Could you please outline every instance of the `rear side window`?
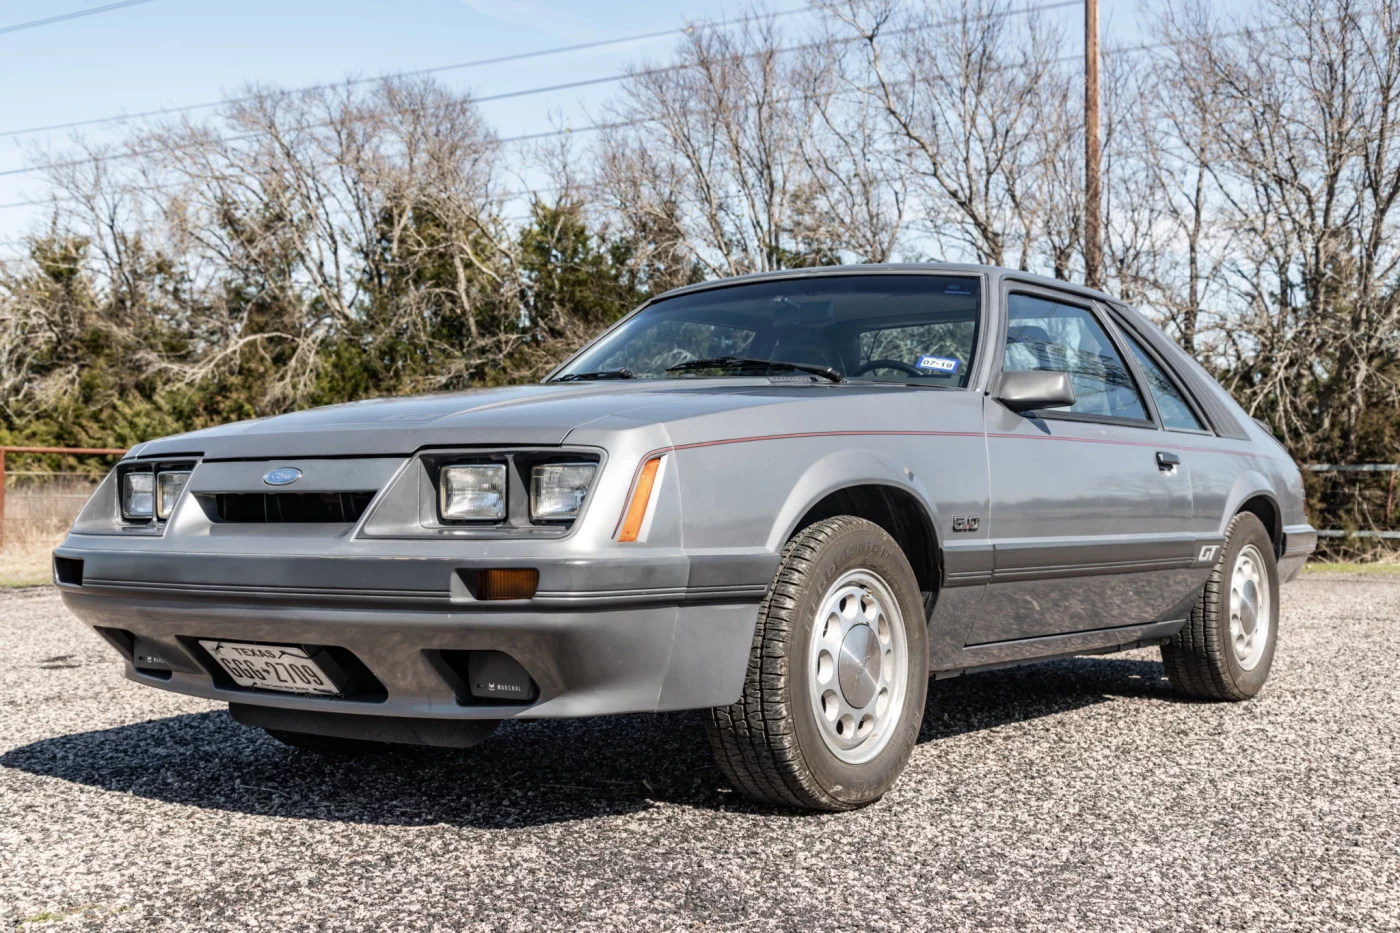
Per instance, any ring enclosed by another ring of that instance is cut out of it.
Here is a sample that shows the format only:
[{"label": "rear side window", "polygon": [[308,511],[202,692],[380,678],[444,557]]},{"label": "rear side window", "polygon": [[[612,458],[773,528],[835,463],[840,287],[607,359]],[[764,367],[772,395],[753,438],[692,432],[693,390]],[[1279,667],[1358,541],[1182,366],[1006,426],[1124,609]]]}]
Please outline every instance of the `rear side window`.
[{"label": "rear side window", "polygon": [[1206,429],[1188,403],[1182,390],[1146,352],[1137,340],[1124,331],[1123,335],[1146,378],[1149,390],[1152,394],[1157,405],[1164,426],[1170,429],[1202,431]]},{"label": "rear side window", "polygon": [[1039,370],[1069,373],[1077,401],[1067,410],[1076,413],[1149,422],[1145,405],[1122,358],[1095,317],[1083,308],[1025,294],[1011,294],[1008,299],[1008,328],[1002,368],[1007,371]]}]

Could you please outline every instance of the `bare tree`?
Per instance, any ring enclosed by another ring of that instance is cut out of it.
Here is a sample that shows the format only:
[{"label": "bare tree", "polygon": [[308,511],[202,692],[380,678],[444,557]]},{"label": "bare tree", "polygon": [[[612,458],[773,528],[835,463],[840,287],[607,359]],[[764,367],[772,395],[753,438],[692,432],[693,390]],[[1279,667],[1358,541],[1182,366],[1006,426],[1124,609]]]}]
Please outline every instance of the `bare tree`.
[{"label": "bare tree", "polygon": [[1215,176],[1234,234],[1228,263],[1230,286],[1241,304],[1224,337],[1234,391],[1257,413],[1271,417],[1299,452],[1327,449],[1340,457],[1355,456],[1367,405],[1397,403],[1395,369],[1400,343],[1400,233],[1395,207],[1400,192],[1400,9],[1392,0],[1270,0],[1270,25],[1229,37],[1202,30],[1182,36],[1177,48],[1210,79],[1186,86],[1193,111],[1211,115],[1221,158]]},{"label": "bare tree", "polygon": [[684,250],[710,275],[731,275],[801,264],[794,232],[794,196],[808,183],[800,143],[805,127],[796,56],[785,54],[781,32],[772,18],[749,18],[734,30],[693,30],[688,33],[670,66],[635,69],[623,88],[623,101],[610,111],[611,128],[602,135],[600,183],[620,216],[664,222],[676,239],[671,248]]},{"label": "bare tree", "polygon": [[1058,135],[1042,119],[1063,92],[1056,66],[1062,45],[1060,34],[1035,15],[1016,17],[1007,0],[951,0],[907,10],[876,0],[846,0],[825,7],[862,45],[869,77],[868,93],[884,111],[921,196],[925,233],[984,262],[1030,268],[1047,207],[1044,175]]},{"label": "bare tree", "polygon": [[910,177],[907,164],[892,147],[883,109],[866,91],[867,74],[861,49],[829,29],[822,40],[802,47],[795,92],[800,95],[799,121],[807,130],[798,137],[799,152],[803,161],[807,201],[799,237],[810,242],[826,242],[830,252],[842,254],[861,262],[885,262],[894,257],[904,235],[910,196]]},{"label": "bare tree", "polygon": [[1152,305],[1188,352],[1202,350],[1197,338],[1207,324],[1200,319],[1205,307],[1223,299],[1223,263],[1230,254],[1230,232],[1216,185],[1224,164],[1219,122],[1226,106],[1203,52],[1219,29],[1204,4],[1169,7],[1153,33],[1164,51],[1139,69],[1134,84],[1117,107],[1123,127],[1126,162],[1138,182],[1124,204],[1135,205],[1144,218],[1119,240],[1138,255],[1131,271],[1123,272],[1123,283]]},{"label": "bare tree", "polygon": [[52,236],[32,245],[27,262],[0,264],[0,409],[12,424],[21,423],[53,410],[81,376],[83,365],[80,352],[85,313],[95,303],[89,286],[80,273],[85,242]]},{"label": "bare tree", "polygon": [[[111,153],[92,152],[55,170],[54,183],[77,205],[67,216],[68,232],[85,234],[115,304],[106,316],[116,326],[125,310],[158,305],[189,339],[178,342],[139,341],[138,353],[149,368],[189,385],[244,364],[249,354],[261,355],[275,375],[261,404],[270,411],[306,404],[327,363],[322,354],[329,340],[352,335],[362,344],[390,340],[430,353],[438,364],[399,384],[405,390],[461,385],[516,352],[524,338],[510,308],[518,287],[512,230],[502,220],[498,146],[469,99],[421,81],[387,81],[362,92],[348,86],[293,94],[256,89],[233,102],[218,124],[186,122],[156,129],[130,139],[118,172]],[[173,271],[170,277],[151,276],[142,265],[154,261]],[[140,289],[165,289],[159,301]]]}]

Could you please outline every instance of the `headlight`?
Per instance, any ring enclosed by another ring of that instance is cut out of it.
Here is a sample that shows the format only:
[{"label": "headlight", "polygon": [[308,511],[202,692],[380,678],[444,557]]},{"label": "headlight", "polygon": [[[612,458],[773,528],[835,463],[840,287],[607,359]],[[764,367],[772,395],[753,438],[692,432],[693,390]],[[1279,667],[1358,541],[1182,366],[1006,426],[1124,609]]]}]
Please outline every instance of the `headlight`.
[{"label": "headlight", "polygon": [[157,518],[164,520],[169,518],[178,499],[190,476],[187,470],[177,472],[160,472],[156,478],[156,492],[155,509]]},{"label": "headlight", "polygon": [[439,478],[439,497],[441,517],[446,520],[503,520],[506,516],[506,491],[507,469],[505,464],[472,464],[443,466]]},{"label": "headlight", "polygon": [[538,464],[532,468],[530,507],[532,519],[539,521],[567,520],[576,518],[587,495],[598,465],[591,463]]},{"label": "headlight", "polygon": [[128,520],[139,521],[148,521],[154,517],[154,474],[147,472],[129,472],[122,479],[121,509],[123,517]]}]

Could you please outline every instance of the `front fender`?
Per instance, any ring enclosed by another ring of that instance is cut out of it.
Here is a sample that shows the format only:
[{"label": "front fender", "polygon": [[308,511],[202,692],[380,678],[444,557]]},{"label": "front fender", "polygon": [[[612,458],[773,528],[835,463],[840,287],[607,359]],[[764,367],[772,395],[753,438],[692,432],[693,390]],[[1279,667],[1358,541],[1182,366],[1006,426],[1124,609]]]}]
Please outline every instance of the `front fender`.
[{"label": "front fender", "polygon": [[885,453],[866,449],[846,449],[832,452],[813,463],[801,474],[778,511],[765,546],[769,551],[778,552],[792,535],[803,517],[813,506],[832,493],[844,488],[865,485],[881,485],[894,487],[913,495],[925,511],[925,517],[933,529],[939,528],[937,508],[924,482],[911,468]]}]

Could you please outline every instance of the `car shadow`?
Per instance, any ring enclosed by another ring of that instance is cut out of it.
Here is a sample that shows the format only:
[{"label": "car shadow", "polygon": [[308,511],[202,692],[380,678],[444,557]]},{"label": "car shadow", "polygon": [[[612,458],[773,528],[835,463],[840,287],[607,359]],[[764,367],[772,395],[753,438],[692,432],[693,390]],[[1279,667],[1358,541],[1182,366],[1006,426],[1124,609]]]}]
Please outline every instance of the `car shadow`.
[{"label": "car shadow", "polygon": [[[772,813],[730,792],[710,757],[699,712],[504,723],[491,740],[465,751],[411,748],[386,756],[353,760],[329,759],[287,748],[256,729],[240,726],[223,710],[177,716],[41,740],[0,755],[0,767],[166,802],[257,815],[389,825],[451,825],[501,829],[596,818],[643,810],[662,802],[705,808]],[[919,740],[925,742],[1071,711],[1120,697],[1170,698],[1160,663],[1116,658],[1076,658],[932,683]]]},{"label": "car shadow", "polygon": [[1117,657],[1076,657],[932,681],[919,738],[921,743],[1066,712],[1119,698],[1135,698],[1179,702],[1160,662]]}]

